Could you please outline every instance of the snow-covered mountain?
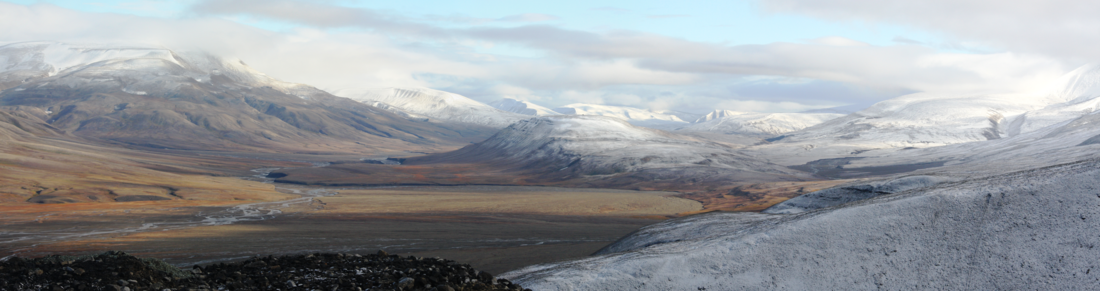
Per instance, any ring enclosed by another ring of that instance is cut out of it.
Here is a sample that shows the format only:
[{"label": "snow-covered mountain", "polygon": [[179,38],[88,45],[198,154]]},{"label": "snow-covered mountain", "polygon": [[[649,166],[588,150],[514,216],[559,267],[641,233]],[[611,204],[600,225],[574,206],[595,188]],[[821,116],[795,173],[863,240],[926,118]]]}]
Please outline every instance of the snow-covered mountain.
[{"label": "snow-covered mountain", "polygon": [[1069,120],[1075,117],[1094,112],[1100,109],[1100,73],[1100,65],[1087,65],[1077,69],[1063,77],[1055,84],[1046,99],[1056,102],[1041,109],[1030,111],[1025,113],[1011,121],[1006,129],[1009,136],[1028,132]]},{"label": "snow-covered mountain", "polygon": [[1090,234],[1100,231],[1100,225],[1089,221],[1100,216],[1095,189],[1100,188],[1100,112],[1007,138],[924,149],[899,150],[856,161],[878,166],[902,164],[941,158],[952,161],[945,167],[856,182],[800,196],[767,209],[764,213],[713,213],[674,219],[640,229],[598,252],[594,257],[573,261],[532,266],[500,275],[526,287],[542,290],[653,290],[687,289],[728,290],[769,289],[1071,289],[1100,280],[1100,274],[1090,273],[1095,263],[1085,258],[1100,255],[1100,239]]},{"label": "snow-covered mountain", "polygon": [[559,115],[522,120],[502,130],[488,139],[453,152],[410,158],[405,162],[410,165],[437,163],[483,163],[501,167],[509,167],[535,175],[557,179],[568,179],[592,176],[602,176],[626,173],[641,173],[655,177],[665,175],[676,177],[666,179],[694,179],[701,181],[710,178],[725,180],[751,180],[764,181],[805,179],[805,174],[739,153],[736,149],[725,145],[632,125],[621,119],[603,116]]},{"label": "snow-covered mountain", "polygon": [[446,122],[457,122],[499,128],[503,128],[516,121],[531,117],[526,115],[504,111],[457,94],[426,88],[384,88],[382,89],[374,89],[352,94],[349,98],[366,103],[381,102],[401,111]]},{"label": "snow-covered mountain", "polygon": [[843,114],[845,115],[857,112],[866,108],[870,106],[867,104],[853,104],[849,105],[841,106],[829,108],[816,109],[806,110],[798,113],[826,113]]},{"label": "snow-covered mountain", "polygon": [[[0,90],[11,88],[35,79],[73,75],[100,75],[106,77],[124,77],[132,80],[122,90],[143,95],[152,92],[178,89],[178,83],[164,80],[166,75],[189,77],[196,82],[211,82],[212,78],[226,78],[234,82],[255,86],[271,87],[288,94],[306,98],[313,94],[327,94],[310,86],[279,81],[253,69],[238,59],[222,58],[202,52],[177,52],[164,48],[152,46],[115,44],[76,44],[45,42],[26,42],[0,46]],[[107,80],[80,80],[74,78],[63,80],[73,85],[108,83]]]},{"label": "snow-covered mountain", "polygon": [[1100,91],[1096,85],[1100,83],[1100,70],[1095,66],[1085,66],[1066,75],[1048,91],[1035,93],[966,95],[920,93],[907,95],[877,103],[867,109],[772,139],[772,143],[755,147],[754,151],[774,162],[786,165],[796,165],[819,159],[847,157],[870,150],[926,148],[1006,138],[1037,130],[1044,127],[1072,120],[1100,108]]},{"label": "snow-covered mountain", "polygon": [[469,142],[472,135],[464,129],[409,120],[348,99],[334,96],[310,86],[279,81],[251,68],[238,59],[225,58],[202,52],[180,52],[157,46],[102,44],[74,44],[50,42],[27,42],[0,45],[0,106],[25,111],[40,112],[42,120],[60,129],[80,136],[137,146],[215,150],[304,151],[402,149]]},{"label": "snow-covered mountain", "polygon": [[555,111],[564,114],[580,115],[603,116],[613,117],[625,120],[630,123],[639,126],[663,129],[673,129],[688,124],[687,120],[692,120],[697,117],[695,114],[671,111],[655,111],[631,107],[589,104],[575,103],[552,109]]},{"label": "snow-covered mountain", "polygon": [[526,267],[500,276],[536,290],[687,290],[974,290],[1017,289],[1071,290],[1093,285],[1100,277],[1090,271],[1097,266],[1093,258],[1100,255],[1099,240],[1100,225],[1092,221],[1100,216],[1095,190],[1100,186],[1100,170],[1094,161],[1005,174],[894,194],[812,212],[789,215],[745,213],[713,213],[670,220],[640,229],[610,246],[596,256],[586,259]]},{"label": "snow-covered mountain", "polygon": [[506,98],[493,102],[487,104],[493,107],[505,111],[527,115],[543,116],[556,115],[561,115],[561,114],[551,109],[526,101]]},{"label": "snow-covered mountain", "polygon": [[716,110],[696,120],[690,125],[677,129],[679,131],[692,131],[715,132],[727,134],[766,135],[779,135],[816,125],[826,121],[844,116],[844,114],[828,113],[761,113],[741,112],[726,110]]}]

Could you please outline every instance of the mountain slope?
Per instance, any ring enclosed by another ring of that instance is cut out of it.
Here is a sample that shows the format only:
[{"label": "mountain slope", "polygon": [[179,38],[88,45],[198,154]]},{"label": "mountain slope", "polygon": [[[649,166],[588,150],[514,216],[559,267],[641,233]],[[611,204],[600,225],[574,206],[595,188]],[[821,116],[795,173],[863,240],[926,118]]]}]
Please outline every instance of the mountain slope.
[{"label": "mountain slope", "polygon": [[1093,234],[1100,230],[1100,225],[1090,221],[1100,216],[1095,189],[1100,186],[1100,169],[1096,160],[974,179],[890,195],[827,209],[794,215],[771,215],[748,213],[714,213],[671,220],[643,228],[606,248],[593,258],[534,266],[500,275],[524,286],[540,290],[772,290],[929,289],[962,290],[1011,289],[1076,289],[1100,281],[1100,275],[1090,271],[1097,266],[1090,258],[1100,255],[1100,248],[1091,247],[1100,242]]},{"label": "mountain slope", "polygon": [[155,148],[311,152],[399,150],[403,148],[443,148],[479,139],[457,129],[430,123],[412,121],[365,104],[334,96],[309,86],[278,81],[250,68],[240,61],[220,58],[203,53],[183,53],[156,47],[105,45],[82,45],[42,42],[8,44],[1,48],[0,81],[7,87],[0,94],[0,106],[38,107],[40,118],[55,127],[85,138]]},{"label": "mountain slope", "polygon": [[1011,135],[1015,135],[1032,131],[1100,110],[1100,87],[1100,65],[1088,65],[1079,68],[1062,77],[1054,86],[1052,90],[1046,98],[1058,102],[1040,109],[1027,112],[1012,121],[1005,130]]},{"label": "mountain slope", "polygon": [[1085,66],[1068,74],[1044,93],[1025,93],[1006,95],[961,95],[917,93],[880,102],[864,110],[775,138],[770,139],[771,143],[756,146],[748,150],[773,162],[786,165],[799,165],[821,159],[858,158],[877,153],[937,147],[1009,138],[1075,119],[1100,108],[1100,90],[1096,86],[1100,81],[1100,70],[1095,66]]},{"label": "mountain slope", "polygon": [[677,131],[692,131],[717,132],[727,134],[779,135],[809,127],[830,120],[844,116],[844,114],[826,113],[761,113],[739,112],[727,110],[716,110],[696,120],[690,125],[677,129]]},{"label": "mountain slope", "polygon": [[675,180],[693,180],[688,184],[723,181],[774,181],[806,179],[803,173],[758,160],[740,153],[728,146],[632,125],[620,119],[600,116],[552,116],[523,120],[508,127],[486,140],[452,152],[409,158],[405,163],[409,165],[448,163],[480,163],[538,176],[545,180],[594,179],[616,179],[628,184],[636,179]]},{"label": "mountain slope", "polygon": [[247,181],[234,177],[236,173],[256,167],[258,163],[270,165],[284,165],[293,163],[261,161],[189,154],[158,153],[91,144],[54,127],[41,120],[33,108],[0,109],[0,205],[7,206],[10,214],[33,215],[33,209],[10,210],[26,207],[31,203],[162,201],[182,206],[239,204],[245,201],[286,199],[293,196],[277,192],[272,185]]},{"label": "mountain slope", "polygon": [[373,102],[380,102],[392,106],[409,113],[448,122],[458,122],[496,128],[503,128],[516,121],[529,117],[521,114],[504,111],[457,94],[425,88],[385,88],[370,90],[350,96],[349,97],[355,100],[368,103]]},{"label": "mountain slope", "polygon": [[543,116],[554,115],[561,115],[561,114],[551,109],[526,101],[507,98],[486,104],[496,108],[505,111],[527,115]]},{"label": "mountain slope", "polygon": [[613,117],[625,120],[634,125],[662,129],[671,129],[688,124],[683,117],[695,116],[694,114],[666,111],[661,112],[630,107],[575,103],[554,109],[554,111],[564,114],[580,115],[603,116]]}]

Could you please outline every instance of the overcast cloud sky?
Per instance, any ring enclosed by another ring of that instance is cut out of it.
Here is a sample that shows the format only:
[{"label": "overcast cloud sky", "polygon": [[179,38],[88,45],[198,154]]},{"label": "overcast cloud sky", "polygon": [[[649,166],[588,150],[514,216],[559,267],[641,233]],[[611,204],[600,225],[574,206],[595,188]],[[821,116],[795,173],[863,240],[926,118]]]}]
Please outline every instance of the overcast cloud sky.
[{"label": "overcast cloud sky", "polygon": [[180,50],[203,50],[240,59],[259,70],[280,79],[313,85],[345,97],[370,87],[421,86],[459,93],[483,102],[506,98],[523,99],[551,107],[580,102],[703,113],[715,109],[768,112],[789,112],[855,104],[863,105],[913,92],[1015,92],[1039,90],[1059,76],[1083,64],[1100,60],[1100,19],[1090,14],[1100,9],[1096,1],[988,1],[966,0],[882,1],[835,0],[691,1],[501,1],[177,0],[116,1],[0,1],[0,42],[47,40],[78,42],[142,42]]}]

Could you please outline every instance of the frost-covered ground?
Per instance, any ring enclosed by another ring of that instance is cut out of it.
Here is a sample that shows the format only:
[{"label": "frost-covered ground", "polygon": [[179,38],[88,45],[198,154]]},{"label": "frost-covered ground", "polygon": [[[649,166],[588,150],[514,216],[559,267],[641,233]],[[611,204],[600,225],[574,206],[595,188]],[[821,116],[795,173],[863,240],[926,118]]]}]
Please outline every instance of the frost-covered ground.
[{"label": "frost-covered ground", "polygon": [[714,213],[671,220],[642,229],[605,249],[606,253],[588,259],[529,267],[501,275],[536,290],[705,290],[943,290],[995,290],[1010,289],[1085,290],[1100,285],[1100,263],[1094,259],[1100,256],[1100,206],[1100,160],[1088,160],[1077,163],[938,184],[929,188],[878,197],[837,207],[797,214]]}]

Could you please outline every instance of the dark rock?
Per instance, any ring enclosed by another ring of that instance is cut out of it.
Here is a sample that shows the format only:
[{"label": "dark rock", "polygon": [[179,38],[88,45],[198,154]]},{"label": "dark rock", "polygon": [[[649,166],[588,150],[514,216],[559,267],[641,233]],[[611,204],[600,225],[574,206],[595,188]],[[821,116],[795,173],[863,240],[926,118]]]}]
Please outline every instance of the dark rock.
[{"label": "dark rock", "polygon": [[415,279],[409,277],[405,277],[398,280],[397,287],[398,288],[402,290],[411,290],[415,285]]},{"label": "dark rock", "polygon": [[[494,283],[492,274],[475,270],[468,265],[436,258],[401,257],[383,252],[366,255],[340,254],[318,254],[274,257],[255,257],[242,262],[195,266],[188,270],[182,270],[158,260],[137,258],[120,252],[110,252],[102,254],[80,257],[48,257],[35,259],[13,258],[0,263],[0,290],[110,290],[114,291],[137,290],[350,290],[432,290],[443,291],[466,290],[521,290],[521,287],[503,279]],[[3,286],[22,286],[9,289]]]},{"label": "dark rock", "polygon": [[481,271],[477,273],[477,278],[478,280],[487,284],[491,284],[493,281],[494,277],[493,275],[489,273],[484,271]]}]

